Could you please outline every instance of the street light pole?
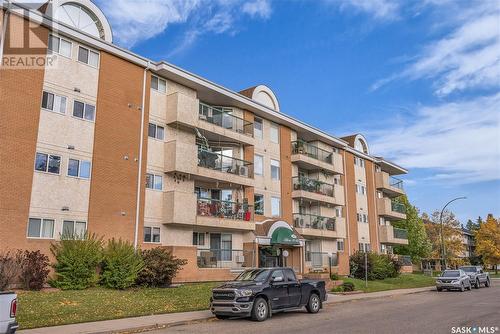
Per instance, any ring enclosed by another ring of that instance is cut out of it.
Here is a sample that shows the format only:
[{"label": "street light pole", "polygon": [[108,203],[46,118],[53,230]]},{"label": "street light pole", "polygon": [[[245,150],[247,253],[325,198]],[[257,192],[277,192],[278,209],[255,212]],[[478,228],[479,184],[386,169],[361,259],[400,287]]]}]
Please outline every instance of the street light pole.
[{"label": "street light pole", "polygon": [[[440,220],[440,224],[441,244],[441,254],[443,262],[441,263],[444,265],[444,269],[448,268],[447,267],[446,259],[445,244],[444,240],[443,223],[442,218],[444,211],[448,205],[457,200],[464,199],[466,199],[466,197],[458,197],[451,200],[445,204],[440,213],[439,222]],[[442,272],[443,268],[441,268]]]}]

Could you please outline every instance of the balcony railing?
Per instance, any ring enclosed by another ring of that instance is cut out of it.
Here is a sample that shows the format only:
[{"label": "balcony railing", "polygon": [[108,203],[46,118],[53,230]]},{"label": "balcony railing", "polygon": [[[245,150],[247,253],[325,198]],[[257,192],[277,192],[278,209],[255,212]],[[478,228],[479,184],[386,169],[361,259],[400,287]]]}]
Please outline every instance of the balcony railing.
[{"label": "balcony railing", "polygon": [[315,159],[331,164],[333,164],[333,152],[325,150],[301,140],[297,140],[292,142],[292,154],[302,154]]},{"label": "balcony railing", "polygon": [[400,190],[404,190],[403,185],[403,180],[396,178],[391,176],[389,182],[390,186],[400,189]]},{"label": "balcony railing", "polygon": [[319,269],[330,266],[338,266],[338,254],[336,253],[330,254],[322,252],[310,252],[306,251],[305,254],[305,261],[307,262],[311,262],[311,267],[314,269]]},{"label": "balcony railing", "polygon": [[327,196],[334,197],[334,188],[333,184],[329,184],[318,180],[312,179],[302,176],[292,177],[293,189],[296,190],[301,190],[313,193],[321,194]]},{"label": "balcony railing", "polygon": [[243,134],[253,137],[253,123],[236,116],[232,114],[233,110],[230,108],[211,106],[200,102],[199,107],[199,119],[232,131]]},{"label": "balcony railing", "polygon": [[253,176],[253,163],[243,160],[224,155],[219,152],[213,152],[209,150],[202,148],[199,145],[198,150],[198,166],[220,171],[249,178]]},{"label": "balcony railing", "polygon": [[197,249],[197,263],[199,268],[229,268],[231,269],[248,268],[256,267],[256,257],[254,251],[227,249]]},{"label": "balcony railing", "polygon": [[391,209],[392,211],[404,214],[406,213],[406,208],[404,204],[393,201],[391,201]]},{"label": "balcony railing", "polygon": [[197,216],[206,216],[229,219],[247,221],[253,221],[253,206],[246,203],[235,202],[218,200],[216,199],[202,198],[197,198]]},{"label": "balcony railing", "polygon": [[394,228],[393,231],[394,238],[399,239],[408,239],[408,231],[406,229]]},{"label": "balcony railing", "polygon": [[317,215],[309,214],[304,214],[297,213],[293,214],[294,218],[294,224],[296,228],[309,228],[321,230],[334,231],[336,230],[335,222],[335,218],[326,217]]}]

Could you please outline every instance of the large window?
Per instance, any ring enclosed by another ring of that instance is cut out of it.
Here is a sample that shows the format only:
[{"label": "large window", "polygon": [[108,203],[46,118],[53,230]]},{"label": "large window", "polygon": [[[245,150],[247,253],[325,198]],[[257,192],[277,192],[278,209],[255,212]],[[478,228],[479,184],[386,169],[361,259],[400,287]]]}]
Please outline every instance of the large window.
[{"label": "large window", "polygon": [[255,118],[254,121],[254,137],[260,139],[264,138],[263,137],[263,123],[262,119],[258,118]]},{"label": "large window", "polygon": [[160,243],[160,228],[158,227],[154,227],[144,226],[144,242],[149,243]]},{"label": "large window", "polygon": [[89,65],[97,68],[99,65],[99,53],[93,51],[86,48],[82,46],[79,46],[78,57],[78,61]]},{"label": "large window", "polygon": [[151,83],[151,89],[162,93],[166,93],[166,80],[159,78],[155,76],[152,76]]},{"label": "large window", "polygon": [[67,98],[63,96],[58,95],[45,91],[43,91],[42,100],[42,108],[48,110],[63,114],[66,112],[66,104]]},{"label": "large window", "polygon": [[60,172],[61,157],[60,156],[42,153],[36,153],[35,170],[38,171],[45,172],[53,174],[59,174]]},{"label": "large window", "polygon": [[72,43],[64,39],[51,35],[49,36],[48,49],[48,50],[54,53],[57,53],[61,55],[66,57],[71,58]]},{"label": "large window", "polygon": [[337,251],[339,252],[343,252],[344,250],[344,240],[338,240],[337,243]]},{"label": "large window", "polygon": [[360,184],[356,184],[356,193],[360,194],[361,195],[366,195],[366,187],[364,185]]},{"label": "large window", "polygon": [[95,106],[93,105],[82,102],[76,100],[74,101],[73,112],[73,116],[83,119],[91,121],[94,121],[95,117]]},{"label": "large window", "polygon": [[271,202],[271,213],[273,217],[279,217],[281,214],[281,201],[279,197],[272,197]]},{"label": "large window", "polygon": [[368,223],[368,215],[363,213],[357,213],[357,221],[361,223]]},{"label": "large window", "polygon": [[206,245],[205,244],[205,233],[199,232],[193,232],[193,245],[202,246]]},{"label": "large window", "polygon": [[83,221],[82,221],[63,220],[62,236],[63,238],[68,237],[70,238],[83,239],[85,235],[87,223]]},{"label": "large window", "polygon": [[260,194],[254,194],[254,208],[255,214],[260,215],[264,215],[264,196]]},{"label": "large window", "polygon": [[84,160],[72,159],[70,157],[68,164],[68,176],[77,177],[85,179],[89,179],[90,178],[91,166],[91,162],[89,161]]},{"label": "large window", "polygon": [[277,125],[273,123],[270,127],[270,138],[271,142],[275,143],[279,143],[279,129],[278,125]]},{"label": "large window", "polygon": [[161,175],[157,175],[149,173],[147,173],[146,176],[146,188],[150,189],[161,190],[163,189],[163,178]]},{"label": "large window", "polygon": [[255,175],[263,175],[263,156],[255,154],[254,157],[254,171]]},{"label": "large window", "polygon": [[280,180],[280,161],[272,159],[271,160],[271,176],[272,180]]},{"label": "large window", "polygon": [[28,225],[28,231],[27,236],[30,238],[39,238],[52,239],[54,234],[54,220],[50,219],[30,218]]},{"label": "large window", "polygon": [[151,123],[149,123],[148,134],[149,137],[161,140],[164,140],[164,127]]},{"label": "large window", "polygon": [[221,234],[221,260],[224,261],[231,261],[232,259],[232,235],[230,234]]},{"label": "large window", "polygon": [[365,166],[365,162],[364,159],[358,157],[354,157],[354,164],[362,168],[366,167]]}]

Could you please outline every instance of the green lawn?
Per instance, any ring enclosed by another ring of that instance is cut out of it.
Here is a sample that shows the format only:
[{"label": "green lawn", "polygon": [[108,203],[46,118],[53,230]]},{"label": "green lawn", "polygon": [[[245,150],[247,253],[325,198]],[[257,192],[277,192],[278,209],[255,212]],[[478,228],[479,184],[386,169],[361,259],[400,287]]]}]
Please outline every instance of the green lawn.
[{"label": "green lawn", "polygon": [[390,290],[396,289],[413,288],[431,286],[435,285],[435,278],[427,276],[420,274],[402,274],[396,278],[389,278],[382,280],[372,281],[368,281],[368,288],[365,287],[365,281],[360,279],[347,278],[343,279],[345,283],[346,282],[352,282],[355,286],[355,290],[360,290],[366,292],[372,292]]},{"label": "green lawn", "polygon": [[495,271],[491,271],[493,272],[489,272],[489,276],[492,278],[500,278],[500,270],[498,274],[495,274]]},{"label": "green lawn", "polygon": [[18,310],[17,319],[22,329],[60,325],[74,323],[156,314],[208,309],[211,290],[217,283],[188,284],[177,288],[139,288],[122,291],[99,288],[95,288],[79,291],[24,291],[18,292]]}]

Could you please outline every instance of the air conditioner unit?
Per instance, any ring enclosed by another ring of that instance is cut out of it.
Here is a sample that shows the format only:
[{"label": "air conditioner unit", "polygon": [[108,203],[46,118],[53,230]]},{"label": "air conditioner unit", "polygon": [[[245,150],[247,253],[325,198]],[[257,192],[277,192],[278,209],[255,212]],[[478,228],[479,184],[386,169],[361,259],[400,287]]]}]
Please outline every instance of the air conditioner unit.
[{"label": "air conditioner unit", "polygon": [[238,263],[244,263],[244,256],[240,255],[237,255],[235,258],[235,262]]},{"label": "air conditioner unit", "polygon": [[239,169],[239,175],[242,176],[248,177],[249,171],[248,167],[246,166],[240,166]]}]

